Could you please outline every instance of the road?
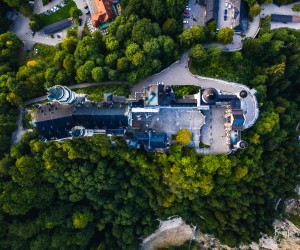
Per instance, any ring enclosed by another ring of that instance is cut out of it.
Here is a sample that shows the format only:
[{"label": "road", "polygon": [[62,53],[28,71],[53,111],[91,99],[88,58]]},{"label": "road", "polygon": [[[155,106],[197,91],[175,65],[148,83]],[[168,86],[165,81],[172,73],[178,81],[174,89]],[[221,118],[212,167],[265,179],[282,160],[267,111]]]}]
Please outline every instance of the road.
[{"label": "road", "polygon": [[[124,84],[125,85],[129,85],[128,82],[120,81],[107,81],[105,82],[99,82],[87,83],[79,84],[75,85],[67,86],[69,89],[73,89],[84,88],[95,86],[108,85],[120,85]],[[24,102],[24,106],[26,106],[39,102],[43,101],[47,99],[47,95],[43,96],[28,100]]]}]

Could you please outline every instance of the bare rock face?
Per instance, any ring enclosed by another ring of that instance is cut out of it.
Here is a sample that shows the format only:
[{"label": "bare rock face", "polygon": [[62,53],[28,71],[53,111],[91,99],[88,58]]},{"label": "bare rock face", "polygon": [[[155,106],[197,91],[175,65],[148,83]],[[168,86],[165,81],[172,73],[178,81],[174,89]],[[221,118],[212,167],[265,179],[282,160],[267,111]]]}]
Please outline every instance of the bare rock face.
[{"label": "bare rock face", "polygon": [[179,246],[183,244],[188,240],[191,240],[194,234],[195,229],[187,224],[179,217],[170,218],[166,221],[160,221],[160,225],[157,231],[156,231],[145,239],[143,240],[142,249],[145,250],[159,249],[164,248],[170,246]]},{"label": "bare rock face", "polygon": [[[212,235],[202,233],[194,227],[188,225],[179,217],[168,218],[168,221],[160,221],[160,227],[153,234],[144,239],[141,248],[144,250],[153,250],[165,248],[172,246],[179,246],[188,241],[194,240],[203,249],[219,250],[220,249],[233,250],[237,248],[232,248],[222,244]],[[287,220],[283,221],[276,220],[274,223],[274,236],[270,237],[263,234],[258,243],[253,242],[248,245],[240,245],[238,249],[245,250],[258,250],[262,249],[277,250],[300,250],[300,230],[291,222]]]}]

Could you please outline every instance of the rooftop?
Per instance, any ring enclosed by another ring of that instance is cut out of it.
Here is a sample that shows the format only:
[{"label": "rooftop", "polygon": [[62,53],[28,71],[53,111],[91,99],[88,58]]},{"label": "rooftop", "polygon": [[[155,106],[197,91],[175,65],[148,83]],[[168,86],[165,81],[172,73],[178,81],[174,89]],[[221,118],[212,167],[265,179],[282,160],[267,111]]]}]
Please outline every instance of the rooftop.
[{"label": "rooftop", "polygon": [[[144,147],[149,152],[156,150],[163,151],[167,148],[166,139],[172,135],[177,134],[180,129],[187,128],[192,134],[192,142],[197,152],[202,152],[200,148],[200,141],[204,144],[209,145],[209,153],[227,153],[232,149],[242,148],[244,144],[240,145],[240,131],[244,129],[245,117],[247,107],[243,103],[248,96],[247,91],[241,91],[236,94],[219,91],[213,88],[201,89],[198,94],[184,96],[183,99],[176,99],[175,94],[170,86],[160,83],[147,87],[144,92],[135,93],[135,100],[130,100],[120,96],[115,96],[111,93],[104,93],[104,101],[96,102],[87,100],[85,96],[78,95],[66,87],[56,86],[50,89],[48,99],[55,100],[55,102],[38,105],[35,117],[35,124],[40,134],[48,140],[55,140],[73,137],[91,136],[95,133],[105,134],[113,136],[125,136],[128,146],[132,148]],[[73,98],[71,102],[61,102],[62,92]]]},{"label": "rooftop", "polygon": [[111,0],[93,0],[94,3],[93,6],[95,14],[93,14],[91,15],[93,24],[94,26],[98,26],[101,24],[99,23],[104,23],[113,19],[116,17],[116,14],[113,8],[112,3],[115,1]]},{"label": "rooftop", "polygon": [[43,32],[46,34],[54,33],[61,30],[71,26],[72,22],[70,21],[72,20],[66,19],[59,21],[50,25],[46,26],[43,28]]}]

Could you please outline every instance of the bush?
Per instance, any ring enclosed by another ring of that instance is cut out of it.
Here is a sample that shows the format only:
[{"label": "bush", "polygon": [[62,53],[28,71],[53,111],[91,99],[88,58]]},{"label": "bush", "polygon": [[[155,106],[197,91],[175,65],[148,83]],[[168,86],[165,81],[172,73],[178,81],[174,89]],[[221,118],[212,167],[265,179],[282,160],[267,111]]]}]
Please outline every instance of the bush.
[{"label": "bush", "polygon": [[191,132],[184,128],[180,129],[182,130],[179,130],[176,136],[176,141],[181,144],[185,145],[189,144],[192,138],[192,136]]}]

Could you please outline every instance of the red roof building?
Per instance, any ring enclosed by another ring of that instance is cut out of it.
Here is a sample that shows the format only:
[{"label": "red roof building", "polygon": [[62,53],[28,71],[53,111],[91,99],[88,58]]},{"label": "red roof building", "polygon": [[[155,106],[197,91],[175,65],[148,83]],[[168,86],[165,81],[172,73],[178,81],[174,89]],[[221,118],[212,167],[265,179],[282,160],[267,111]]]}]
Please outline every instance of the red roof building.
[{"label": "red roof building", "polygon": [[116,16],[115,12],[112,5],[112,2],[114,2],[114,0],[93,0],[94,2],[94,7],[93,5],[95,12],[96,13],[91,15],[92,20],[92,24],[94,27],[98,27],[101,23],[105,23],[105,22],[113,20]]}]

